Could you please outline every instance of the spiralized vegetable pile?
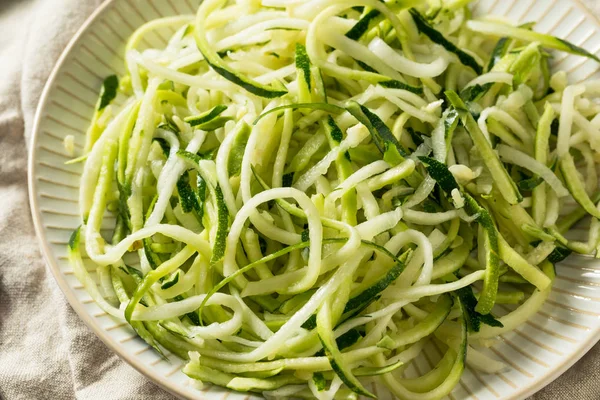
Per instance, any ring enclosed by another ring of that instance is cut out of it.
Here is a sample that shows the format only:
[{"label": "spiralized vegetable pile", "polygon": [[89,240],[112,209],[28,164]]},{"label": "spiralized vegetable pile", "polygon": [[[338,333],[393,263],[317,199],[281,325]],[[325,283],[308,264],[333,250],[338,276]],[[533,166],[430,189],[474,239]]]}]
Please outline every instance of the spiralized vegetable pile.
[{"label": "spiralized vegetable pile", "polygon": [[[189,361],[183,371],[195,380],[273,397],[340,398],[373,397],[369,383],[384,383],[396,397],[404,399],[438,399],[453,391],[466,365],[491,373],[503,370],[504,364],[487,356],[482,349],[535,314],[550,293],[555,265],[571,253],[599,254],[600,233],[597,167],[600,144],[600,81],[569,85],[565,72],[550,73],[553,49],[599,60],[593,55],[565,41],[533,31],[533,24],[514,26],[491,17],[472,19],[467,0],[393,1],[361,0],[204,0],[195,16],[172,16],[147,23],[132,35],[126,47],[127,76],[106,78],[88,134],[84,154],[71,162],[84,162],[79,205],[83,223],[70,239],[69,256],[76,275],[103,311],[126,322],[161,355],[167,351]],[[430,345],[445,352],[435,369],[421,377],[406,379],[401,373]],[[566,239],[564,234],[587,214],[592,216],[587,243]],[[167,27],[176,32],[164,48],[144,48],[145,36]],[[512,312],[499,317],[496,304],[519,304]],[[101,229],[107,213],[117,218],[109,233]],[[564,205],[574,200],[578,205],[566,214]]]}]

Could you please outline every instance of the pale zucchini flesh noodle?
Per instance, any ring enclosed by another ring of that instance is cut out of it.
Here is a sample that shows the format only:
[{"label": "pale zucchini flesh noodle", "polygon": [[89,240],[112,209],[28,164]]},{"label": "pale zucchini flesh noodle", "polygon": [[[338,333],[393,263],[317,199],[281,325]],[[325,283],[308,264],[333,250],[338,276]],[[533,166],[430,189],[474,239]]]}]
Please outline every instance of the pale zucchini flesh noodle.
[{"label": "pale zucchini flesh noodle", "polygon": [[[382,384],[401,399],[440,399],[457,386],[466,365],[493,374],[506,366],[484,353],[498,335],[511,331],[537,312],[551,291],[555,264],[573,252],[597,256],[600,243],[598,165],[600,145],[600,81],[570,84],[565,72],[550,70],[550,61],[557,50],[597,60],[595,56],[565,41],[534,31],[534,24],[513,25],[488,17],[473,17],[466,0],[392,1],[364,0],[204,0],[196,15],[169,17],[145,23],[130,37],[126,50],[127,75],[105,80],[82,154],[71,163],[84,163],[79,202],[82,223],[69,242],[69,256],[75,274],[102,310],[126,322],[161,355],[172,353],[188,361],[182,371],[195,381],[271,397],[336,398],[374,397],[370,383]],[[433,370],[420,377],[408,379],[401,374],[425,349],[434,346],[444,354]],[[569,240],[565,236],[571,227],[590,214],[588,241]],[[166,28],[174,33],[166,46],[148,49],[146,37]],[[514,312],[500,313],[497,304],[515,304]]]}]

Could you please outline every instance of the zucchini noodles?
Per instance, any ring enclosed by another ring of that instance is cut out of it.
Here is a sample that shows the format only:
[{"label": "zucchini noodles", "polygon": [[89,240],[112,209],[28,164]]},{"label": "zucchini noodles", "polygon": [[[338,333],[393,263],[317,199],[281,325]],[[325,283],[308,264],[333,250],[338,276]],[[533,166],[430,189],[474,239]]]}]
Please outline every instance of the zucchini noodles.
[{"label": "zucchini noodles", "polygon": [[[127,75],[105,79],[82,153],[69,163],[84,162],[79,201],[81,224],[69,241],[69,258],[77,278],[104,312],[127,323],[160,355],[171,353],[188,361],[182,371],[194,380],[269,397],[334,398],[376,397],[369,383],[383,384],[400,399],[439,399],[452,392],[467,365],[493,374],[506,366],[485,353],[490,340],[519,326],[541,307],[551,291],[555,265],[573,252],[600,256],[600,208],[596,169],[600,135],[599,82],[570,85],[564,72],[550,72],[551,51],[562,51],[598,60],[594,55],[563,40],[534,31],[532,24],[518,26],[472,17],[466,1],[354,0],[204,0],[196,14],[149,21],[132,35],[126,46]],[[444,352],[436,367],[421,377],[405,377],[403,372],[431,345]],[[568,230],[587,215],[593,217],[587,242],[565,239]],[[145,36],[168,30],[175,32],[163,48],[145,48]],[[106,231],[106,215],[116,216],[115,225]],[[576,208],[565,215],[563,204],[574,200]],[[507,314],[495,306],[503,303],[516,307]],[[73,153],[72,137],[64,142]]]}]

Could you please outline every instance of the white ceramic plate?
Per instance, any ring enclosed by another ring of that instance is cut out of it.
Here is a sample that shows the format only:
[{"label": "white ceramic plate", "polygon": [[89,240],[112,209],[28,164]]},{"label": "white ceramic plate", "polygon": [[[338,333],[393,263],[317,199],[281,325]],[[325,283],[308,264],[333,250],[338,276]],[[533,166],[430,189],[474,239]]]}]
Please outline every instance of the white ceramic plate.
[{"label": "white ceramic plate", "polygon": [[[126,39],[141,23],[163,16],[194,13],[200,0],[108,0],[88,19],[67,47],[57,64],[42,95],[36,117],[29,161],[29,181],[31,210],[43,253],[50,269],[71,305],[93,332],[126,361],[165,389],[183,398],[219,400],[229,396],[231,400],[249,397],[216,387],[206,387],[201,391],[194,388],[181,370],[182,362],[172,355],[167,363],[150,349],[125,323],[113,319],[97,307],[74,276],[66,258],[66,245],[70,234],[80,223],[77,202],[81,164],[63,165],[68,158],[63,147],[63,137],[74,134],[77,149],[81,148],[103,78],[111,74],[124,72],[123,51]],[[522,399],[538,390],[560,375],[594,345],[600,337],[600,260],[573,257],[558,267],[558,276],[551,296],[540,313],[494,346],[489,353],[511,367],[497,376],[467,370],[461,382],[451,395],[451,399]],[[535,21],[537,30],[564,38],[595,53],[600,52],[600,22],[574,0],[482,0],[473,7],[476,14],[494,14],[522,22]],[[567,71],[576,82],[598,76],[598,63],[581,58],[557,53],[553,66]],[[433,347],[406,372],[408,377],[428,371],[439,360],[440,352]],[[174,32],[166,30],[148,36],[145,46],[164,46],[165,40]],[[390,397],[383,388],[373,388],[384,399]],[[109,220],[105,227],[114,226],[114,222]]]}]

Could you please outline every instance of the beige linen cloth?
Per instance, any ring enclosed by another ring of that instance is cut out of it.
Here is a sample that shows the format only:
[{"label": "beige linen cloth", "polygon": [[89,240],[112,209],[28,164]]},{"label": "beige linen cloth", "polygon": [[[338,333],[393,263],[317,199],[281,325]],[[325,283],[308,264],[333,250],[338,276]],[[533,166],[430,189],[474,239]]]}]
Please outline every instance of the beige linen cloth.
[{"label": "beige linen cloth", "polygon": [[[47,270],[39,250],[30,215],[26,179],[26,159],[34,113],[41,92],[55,62],[76,30],[102,0],[0,0],[0,398],[7,400],[68,399],[171,399],[175,398],[161,390],[110,351],[79,319],[67,302]],[[560,378],[532,398],[536,400],[565,399],[600,400],[600,344]],[[600,0],[587,0],[588,4],[600,15]]]}]

